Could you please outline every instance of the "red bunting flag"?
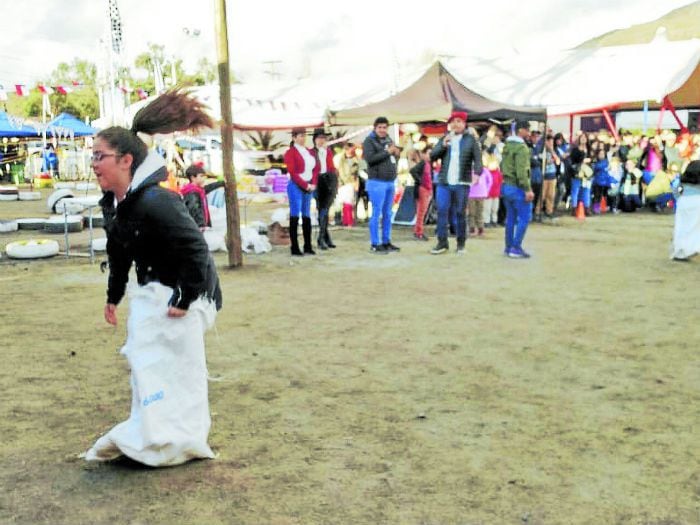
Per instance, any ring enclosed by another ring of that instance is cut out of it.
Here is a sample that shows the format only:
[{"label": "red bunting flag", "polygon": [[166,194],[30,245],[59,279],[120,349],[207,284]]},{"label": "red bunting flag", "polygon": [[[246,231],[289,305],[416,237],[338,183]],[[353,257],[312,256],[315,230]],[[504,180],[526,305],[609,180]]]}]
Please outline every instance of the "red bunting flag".
[{"label": "red bunting flag", "polygon": [[76,80],[72,80],[72,85],[76,87],[81,87],[83,86],[82,82]]},{"label": "red bunting flag", "polygon": [[20,96],[27,96],[29,95],[29,91],[26,85],[15,85],[15,90],[17,95]]},{"label": "red bunting flag", "polygon": [[60,86],[55,86],[56,91],[60,94],[62,95],[66,95],[72,92],[72,88],[68,86],[58,85]]},{"label": "red bunting flag", "polygon": [[131,87],[125,86],[119,86],[119,90],[120,89],[122,93],[127,94],[133,92],[133,90]]},{"label": "red bunting flag", "polygon": [[38,85],[37,88],[41,93],[45,95],[49,95],[53,93],[53,89],[51,87],[43,85]]},{"label": "red bunting flag", "polygon": [[148,95],[146,91],[141,88],[138,88],[136,91],[140,100],[144,100],[148,98]]}]

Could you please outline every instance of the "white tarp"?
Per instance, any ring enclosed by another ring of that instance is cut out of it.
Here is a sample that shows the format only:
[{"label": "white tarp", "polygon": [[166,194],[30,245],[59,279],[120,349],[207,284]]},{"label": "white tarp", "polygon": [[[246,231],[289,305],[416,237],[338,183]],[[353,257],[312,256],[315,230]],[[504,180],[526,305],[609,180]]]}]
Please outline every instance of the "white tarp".
[{"label": "white tarp", "polygon": [[671,101],[678,107],[700,105],[700,39],[670,42],[660,37],[647,44],[604,47],[593,49],[578,49],[560,52],[548,51],[539,55],[515,56],[488,59],[463,57],[446,59],[445,65],[457,79],[490,99],[507,101],[512,104],[530,106],[546,106],[549,115],[579,113],[613,107],[637,108],[643,100],[659,104],[666,95],[670,95]]},{"label": "white tarp", "polygon": [[675,216],[673,242],[671,252],[671,258],[680,259],[686,259],[696,254],[700,253],[700,195],[694,195],[690,196],[682,196],[677,200]]},{"label": "white tarp", "polygon": [[121,351],[128,361],[131,371],[132,402],[130,417],[99,438],[85,456],[88,461],[106,461],[125,455],[148,466],[168,466],[180,464],[194,458],[213,458],[214,454],[207,443],[211,421],[209,412],[207,374],[204,345],[204,332],[213,325],[216,314],[215,303],[201,298],[191,304],[184,318],[167,318],[168,303],[173,290],[155,281],[144,286],[129,285],[129,312],[127,340]]},{"label": "white tarp", "polygon": [[[231,85],[232,112],[234,127],[240,130],[289,130],[294,127],[323,127],[326,109],[334,104],[355,105],[386,97],[390,91],[389,83],[380,78],[361,78],[357,73],[323,78],[309,78],[291,81],[274,80],[252,83],[237,83]],[[191,87],[193,94],[209,108],[209,112],[215,121],[221,121],[219,85]],[[126,126],[130,127],[135,113],[157,97],[153,96],[129,105],[125,110]],[[103,128],[110,125],[107,118],[93,121],[92,126]]]}]

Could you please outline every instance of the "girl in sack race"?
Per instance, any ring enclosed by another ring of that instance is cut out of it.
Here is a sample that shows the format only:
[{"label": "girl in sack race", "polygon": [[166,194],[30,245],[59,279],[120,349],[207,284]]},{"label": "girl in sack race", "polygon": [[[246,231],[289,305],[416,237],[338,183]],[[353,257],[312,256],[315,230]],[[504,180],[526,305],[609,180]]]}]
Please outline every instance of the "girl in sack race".
[{"label": "girl in sack race", "polygon": [[204,238],[178,194],[159,186],[168,176],[162,156],[148,148],[142,137],[147,140],[149,135],[209,127],[213,125],[203,106],[186,92],[176,89],[165,93],[136,113],[131,130],[113,126],[98,133],[93,146],[92,166],[104,195],[100,202],[105,220],[109,274],[104,318],[111,325],[117,326],[117,306],[125,294],[130,268],[135,265],[137,284],[130,284],[128,292],[130,300],[126,342],[121,350],[131,369],[132,400],[130,417],[102,436],[84,456],[87,460],[106,461],[124,455],[149,466],[177,465],[195,458],[214,458],[208,443],[210,420],[204,342],[204,333],[213,323],[222,300],[217,273]]}]

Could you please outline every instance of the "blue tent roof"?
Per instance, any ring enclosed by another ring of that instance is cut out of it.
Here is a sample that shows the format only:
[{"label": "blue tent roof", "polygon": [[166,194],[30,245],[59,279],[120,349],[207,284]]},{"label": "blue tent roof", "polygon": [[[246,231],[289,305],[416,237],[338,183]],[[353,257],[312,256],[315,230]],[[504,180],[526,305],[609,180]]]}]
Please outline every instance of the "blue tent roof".
[{"label": "blue tent roof", "polygon": [[97,129],[90,127],[73,115],[66,113],[62,113],[47,124],[47,132],[55,136],[89,136],[97,134]]},{"label": "blue tent roof", "polygon": [[20,123],[20,122],[10,118],[7,113],[0,111],[0,137],[35,137],[41,134],[34,128]]}]

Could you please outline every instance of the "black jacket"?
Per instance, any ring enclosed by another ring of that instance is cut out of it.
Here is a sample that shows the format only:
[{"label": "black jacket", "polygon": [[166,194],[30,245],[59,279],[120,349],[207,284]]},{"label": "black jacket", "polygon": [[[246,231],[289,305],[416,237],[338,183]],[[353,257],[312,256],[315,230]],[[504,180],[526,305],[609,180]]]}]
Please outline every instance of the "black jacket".
[{"label": "black jacket", "polygon": [[423,177],[423,173],[425,166],[425,161],[421,160],[412,167],[409,171],[414,181],[414,197],[417,199],[419,196],[419,189],[421,185]]},{"label": "black jacket", "polygon": [[[459,182],[463,184],[471,184],[472,176],[472,171],[477,174],[480,174],[483,168],[482,163],[481,148],[479,143],[470,133],[466,132],[462,135],[460,145]],[[443,159],[438,177],[438,184],[446,185],[451,153],[451,147],[444,147],[444,137],[435,146],[431,154],[431,160]]]},{"label": "black jacket", "polygon": [[375,179],[390,182],[395,180],[397,174],[396,163],[396,159],[392,158],[387,149],[393,142],[390,137],[379,138],[373,130],[365,139],[363,145],[363,157],[367,163],[368,179]]},{"label": "black jacket", "polygon": [[[210,216],[207,221],[204,207],[206,203],[203,203],[199,193],[194,192],[190,192],[182,195],[183,201],[195,223],[201,228],[206,227],[212,227]],[[218,181],[204,186],[204,192],[207,194],[225,185],[224,181]]]},{"label": "black jacket", "polygon": [[198,297],[203,296],[215,301],[217,309],[221,308],[222,298],[216,269],[203,236],[190,216],[179,195],[158,185],[168,176],[165,168],[161,167],[151,174],[133,190],[128,192],[123,201],[115,208],[113,192],[106,192],[100,202],[102,207],[107,235],[107,251],[109,262],[109,276],[106,302],[118,305],[124,294],[131,265],[135,263],[138,283],[142,286],[154,280],[173,289],[173,296],[168,304],[184,310]]}]

